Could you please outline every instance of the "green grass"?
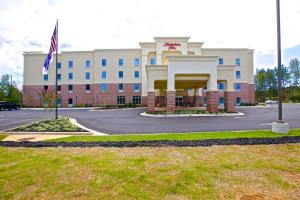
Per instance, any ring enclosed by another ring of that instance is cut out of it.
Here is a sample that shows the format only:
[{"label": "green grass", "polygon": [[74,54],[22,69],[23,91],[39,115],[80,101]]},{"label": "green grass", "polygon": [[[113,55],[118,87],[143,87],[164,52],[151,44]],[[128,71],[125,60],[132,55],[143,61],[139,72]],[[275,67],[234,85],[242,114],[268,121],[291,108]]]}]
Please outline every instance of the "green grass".
[{"label": "green grass", "polygon": [[0,134],[0,141],[1,141],[8,136],[6,135],[4,135]]},{"label": "green grass", "polygon": [[91,148],[8,148],[0,147],[0,199],[107,199],[111,200],[118,199],[206,199],[299,199],[299,193],[300,187],[299,183],[300,167],[300,144],[286,144],[284,145],[229,146],[223,146],[188,148],[177,148],[173,147],[165,148]]},{"label": "green grass", "polygon": [[291,129],[288,134],[273,133],[269,130],[244,131],[236,132],[210,132],[188,133],[156,134],[152,134],[144,135],[140,134],[136,135],[129,135],[95,136],[74,136],[63,138],[49,140],[45,141],[60,142],[83,142],[106,141],[132,141],[155,140],[195,140],[214,139],[218,139],[241,138],[268,138],[288,136],[300,136],[300,129]]},{"label": "green grass", "polygon": [[11,130],[9,131],[16,132],[82,132],[86,131],[72,124],[69,120],[70,119],[65,117],[61,117],[56,120],[52,119],[53,120],[45,120],[32,123],[32,124],[21,126]]}]

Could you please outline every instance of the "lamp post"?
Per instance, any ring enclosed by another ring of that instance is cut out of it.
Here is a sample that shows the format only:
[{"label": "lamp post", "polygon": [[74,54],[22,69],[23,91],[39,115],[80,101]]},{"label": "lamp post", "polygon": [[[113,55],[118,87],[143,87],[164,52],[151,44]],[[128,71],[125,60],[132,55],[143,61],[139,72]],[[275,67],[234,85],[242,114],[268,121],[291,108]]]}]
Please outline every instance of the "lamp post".
[{"label": "lamp post", "polygon": [[283,121],[282,118],[282,76],[281,57],[281,37],[280,10],[280,0],[276,0],[276,8],[277,28],[277,56],[278,78],[278,119],[277,121],[272,123],[272,132],[283,133],[288,133],[288,128],[289,130],[288,124]]}]

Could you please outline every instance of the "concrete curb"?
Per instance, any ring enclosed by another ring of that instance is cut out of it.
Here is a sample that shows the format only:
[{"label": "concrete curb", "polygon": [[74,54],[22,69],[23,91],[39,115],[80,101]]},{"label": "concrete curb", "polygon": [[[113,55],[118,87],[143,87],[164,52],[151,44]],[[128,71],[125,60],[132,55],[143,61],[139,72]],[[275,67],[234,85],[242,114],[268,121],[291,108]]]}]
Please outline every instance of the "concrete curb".
[{"label": "concrete curb", "polygon": [[45,135],[73,135],[71,136],[78,135],[94,135],[90,132],[1,132],[4,133],[6,135],[30,135],[34,134]]},{"label": "concrete curb", "polygon": [[88,128],[80,124],[75,120],[77,119],[69,118],[69,120],[72,124],[77,126],[93,134],[94,135],[102,136],[107,135],[108,135],[108,134],[96,131]]},{"label": "concrete curb", "polygon": [[100,110],[100,112],[107,111],[112,111],[127,110],[142,109],[143,108],[144,109],[147,107],[138,107],[134,108],[122,108],[108,109],[90,109],[89,111],[95,112],[99,112]]},{"label": "concrete curb", "polygon": [[231,113],[209,114],[151,114],[144,112],[139,114],[142,116],[149,117],[180,117],[229,117],[242,116],[246,114],[240,112],[236,113]]}]

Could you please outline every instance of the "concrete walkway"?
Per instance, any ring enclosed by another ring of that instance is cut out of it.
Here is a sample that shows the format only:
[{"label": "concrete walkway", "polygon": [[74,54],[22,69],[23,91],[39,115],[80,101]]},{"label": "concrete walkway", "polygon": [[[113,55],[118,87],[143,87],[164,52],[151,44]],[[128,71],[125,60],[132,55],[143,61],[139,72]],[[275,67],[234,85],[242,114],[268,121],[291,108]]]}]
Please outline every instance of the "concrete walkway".
[{"label": "concrete walkway", "polygon": [[68,137],[73,136],[71,135],[50,135],[34,134],[30,134],[18,135],[14,134],[16,135],[9,135],[1,141],[14,141],[16,142],[29,141],[33,142],[46,140],[50,139],[54,139]]}]

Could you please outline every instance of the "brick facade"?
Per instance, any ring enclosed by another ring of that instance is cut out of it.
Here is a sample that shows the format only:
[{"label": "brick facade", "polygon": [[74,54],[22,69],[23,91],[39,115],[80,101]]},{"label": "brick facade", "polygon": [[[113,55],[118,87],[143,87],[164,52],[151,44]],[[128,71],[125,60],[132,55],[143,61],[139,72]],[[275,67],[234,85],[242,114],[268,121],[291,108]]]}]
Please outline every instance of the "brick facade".
[{"label": "brick facade", "polygon": [[167,112],[175,112],[175,104],[176,92],[174,91],[167,91]]},{"label": "brick facade", "polygon": [[235,100],[236,96],[235,92],[224,92],[224,109],[228,112],[234,112],[235,110]]},{"label": "brick facade", "polygon": [[207,103],[206,110],[211,113],[219,112],[218,111],[218,103],[219,99],[218,92],[216,91],[210,91],[212,92],[207,92],[206,95],[206,99]]},{"label": "brick facade", "polygon": [[147,101],[148,105],[147,109],[148,107],[148,112],[151,113],[155,111],[155,92],[148,92],[148,96]]}]

